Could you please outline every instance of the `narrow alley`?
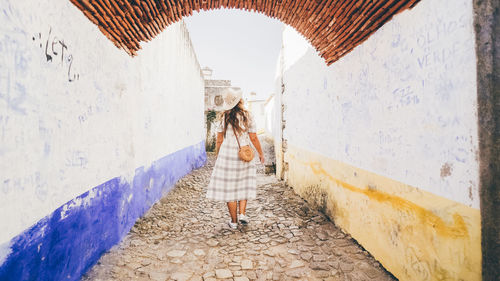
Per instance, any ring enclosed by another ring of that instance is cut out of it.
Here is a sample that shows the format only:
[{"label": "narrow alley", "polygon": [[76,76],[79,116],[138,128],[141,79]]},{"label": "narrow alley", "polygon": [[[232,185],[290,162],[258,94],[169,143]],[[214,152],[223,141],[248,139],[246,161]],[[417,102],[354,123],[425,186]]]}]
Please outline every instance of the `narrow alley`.
[{"label": "narrow alley", "polygon": [[[0,0],[0,281],[217,280],[304,280],[499,281],[500,269],[500,51],[500,0],[385,0],[381,1],[319,0],[216,1],[212,0]],[[247,132],[244,139],[223,142],[235,153],[228,153],[219,177],[208,185],[214,167],[218,133],[230,123],[232,132]],[[233,228],[225,201],[248,198],[247,214],[251,223]],[[236,158],[236,148],[244,150],[247,145],[255,147],[255,160],[260,162],[256,186],[254,168]],[[224,201],[206,200],[206,191],[214,188]],[[224,197],[245,190],[245,196]],[[246,185],[233,184],[242,179]]]},{"label": "narrow alley", "polygon": [[310,208],[308,203],[272,175],[265,175],[262,170],[258,174],[258,191],[257,200],[249,201],[247,211],[251,221],[247,226],[239,225],[238,230],[230,230],[226,224],[228,216],[225,204],[205,199],[205,191],[214,163],[214,156],[210,156],[205,166],[192,172],[180,180],[170,192],[159,201],[139,220],[122,242],[103,255],[96,265],[84,276],[81,280],[153,280],[157,281],[174,280],[315,280],[395,280],[370,254],[359,246],[354,240],[339,229],[323,214]]}]

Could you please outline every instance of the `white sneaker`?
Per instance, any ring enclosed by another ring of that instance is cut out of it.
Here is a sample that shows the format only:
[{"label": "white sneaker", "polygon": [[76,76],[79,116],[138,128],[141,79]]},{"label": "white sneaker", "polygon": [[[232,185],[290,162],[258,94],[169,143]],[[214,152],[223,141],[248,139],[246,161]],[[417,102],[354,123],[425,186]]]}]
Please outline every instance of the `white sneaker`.
[{"label": "white sneaker", "polygon": [[237,229],[237,223],[233,223],[232,220],[229,220],[228,223],[229,228],[233,229]]},{"label": "white sneaker", "polygon": [[248,217],[244,214],[239,214],[238,216],[238,220],[243,224],[248,224],[249,222],[249,221]]}]

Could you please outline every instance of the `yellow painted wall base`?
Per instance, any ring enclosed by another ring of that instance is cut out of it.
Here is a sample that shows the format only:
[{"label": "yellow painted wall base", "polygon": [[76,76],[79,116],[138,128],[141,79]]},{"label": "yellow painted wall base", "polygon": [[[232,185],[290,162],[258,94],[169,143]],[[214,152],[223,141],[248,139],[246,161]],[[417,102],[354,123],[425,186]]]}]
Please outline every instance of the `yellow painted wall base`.
[{"label": "yellow painted wall base", "polygon": [[286,176],[288,183],[301,196],[324,211],[335,223],[354,238],[390,271],[395,276],[401,280],[481,280],[481,263],[480,214],[478,210],[405,184],[290,145],[284,157],[289,169]]}]

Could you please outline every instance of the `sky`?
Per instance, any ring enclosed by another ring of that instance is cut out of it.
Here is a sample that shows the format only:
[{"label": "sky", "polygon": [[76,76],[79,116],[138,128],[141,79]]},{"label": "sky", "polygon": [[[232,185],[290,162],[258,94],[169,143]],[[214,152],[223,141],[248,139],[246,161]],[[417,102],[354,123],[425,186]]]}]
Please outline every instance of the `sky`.
[{"label": "sky", "polygon": [[274,92],[274,82],[277,63],[281,46],[281,40],[283,24],[279,21],[259,13],[235,9],[216,9],[218,10],[194,12],[192,16],[184,17],[195,50],[201,67],[207,66],[213,70],[212,79],[219,79],[230,80],[233,86],[241,87],[244,95],[248,95],[252,91],[257,93],[257,97],[264,99]]}]

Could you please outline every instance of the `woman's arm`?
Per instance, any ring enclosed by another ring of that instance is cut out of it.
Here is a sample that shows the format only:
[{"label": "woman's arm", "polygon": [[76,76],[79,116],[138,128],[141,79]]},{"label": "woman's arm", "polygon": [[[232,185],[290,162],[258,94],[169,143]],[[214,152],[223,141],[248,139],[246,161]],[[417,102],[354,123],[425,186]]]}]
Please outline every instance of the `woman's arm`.
[{"label": "woman's arm", "polygon": [[256,133],[249,133],[249,136],[252,143],[257,150],[258,154],[259,152],[259,157],[262,164],[264,164],[265,160],[264,157],[259,140]]},{"label": "woman's arm", "polygon": [[219,132],[217,133],[216,142],[216,156],[218,156],[219,150],[222,143],[224,139],[224,135],[223,132]]}]

